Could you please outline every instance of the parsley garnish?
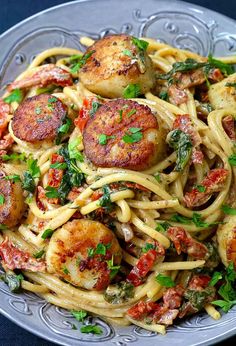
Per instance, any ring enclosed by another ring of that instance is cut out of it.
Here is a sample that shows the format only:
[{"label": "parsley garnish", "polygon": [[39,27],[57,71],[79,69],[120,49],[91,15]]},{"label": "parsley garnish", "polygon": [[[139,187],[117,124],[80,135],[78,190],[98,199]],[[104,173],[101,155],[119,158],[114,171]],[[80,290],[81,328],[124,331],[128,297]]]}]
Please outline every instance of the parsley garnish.
[{"label": "parsley garnish", "polygon": [[219,68],[224,75],[226,75],[226,76],[231,74],[234,73],[234,70],[232,66],[221,61],[212,57],[212,55],[209,55],[208,57],[208,61],[212,67]]},{"label": "parsley garnish", "polygon": [[44,256],[45,252],[45,250],[41,250],[33,254],[33,257],[37,259],[42,258]]},{"label": "parsley garnish", "polygon": [[231,154],[233,155],[229,156],[228,161],[229,162],[231,166],[236,166],[236,154]]},{"label": "parsley garnish", "polygon": [[50,168],[56,169],[60,169],[63,170],[67,168],[67,164],[65,162],[59,163],[61,162],[57,162],[52,164],[51,163]]},{"label": "parsley garnish", "polygon": [[84,325],[86,326],[81,326],[80,330],[82,333],[86,333],[99,334],[97,335],[103,334],[103,332],[101,328],[99,326],[95,325]]},{"label": "parsley garnish", "polygon": [[68,150],[70,159],[74,159],[79,161],[82,162],[84,161],[83,154],[79,151],[77,147],[81,142],[81,137],[77,137],[72,141],[69,142],[68,146]]},{"label": "parsley garnish", "polygon": [[4,102],[9,103],[7,104],[14,102],[20,103],[23,99],[23,94],[22,90],[18,89],[16,89],[10,93],[5,99],[4,97]]},{"label": "parsley garnish", "polygon": [[108,268],[110,271],[110,279],[113,279],[116,275],[120,269],[120,266],[119,265],[115,266],[114,265],[114,257],[113,255],[111,260],[107,260],[106,263],[107,261]]},{"label": "parsley garnish", "polygon": [[54,231],[51,229],[46,229],[43,233],[41,237],[41,238],[45,240],[46,239],[51,237]]},{"label": "parsley garnish", "polygon": [[236,209],[231,207],[227,205],[222,205],[221,209],[225,214],[230,215],[236,215]]},{"label": "parsley garnish", "polygon": [[23,178],[22,185],[23,189],[32,193],[34,192],[36,186],[34,178],[35,179],[40,177],[40,169],[37,164],[37,160],[32,158],[31,158],[27,160],[27,162],[28,170],[23,173]]},{"label": "parsley garnish", "polygon": [[156,182],[161,183],[161,177],[160,173],[158,173],[154,175],[154,178],[158,181]]},{"label": "parsley garnish", "polygon": [[143,40],[139,39],[135,37],[132,37],[132,41],[135,46],[140,50],[142,51],[146,51],[147,47],[148,47],[149,43]]},{"label": "parsley garnish", "polygon": [[149,250],[154,249],[155,249],[155,245],[151,243],[146,243],[144,247],[143,249],[142,247],[142,252],[145,253],[147,253]]},{"label": "parsley garnish", "polygon": [[45,190],[48,191],[45,194],[47,198],[59,198],[59,193],[57,189],[57,188],[51,186],[47,186]]},{"label": "parsley garnish", "polygon": [[68,269],[69,268],[64,267],[63,269],[63,273],[67,275],[68,274],[70,273]]},{"label": "parsley garnish", "polygon": [[130,110],[127,114],[128,119],[130,117],[137,112],[135,109]]},{"label": "parsley garnish", "polygon": [[84,319],[87,317],[88,313],[84,310],[83,310],[75,311],[77,310],[74,310],[70,311],[71,313],[76,319],[77,320],[80,322],[84,322]]},{"label": "parsley garnish", "polygon": [[105,134],[100,134],[98,138],[98,141],[100,145],[106,145],[108,140],[111,139],[115,139],[115,136],[111,135],[113,136],[109,136]]},{"label": "parsley garnish", "polygon": [[8,180],[12,180],[14,182],[20,182],[21,180],[20,176],[18,175],[9,175],[4,177],[1,179]]},{"label": "parsley garnish", "polygon": [[216,271],[217,272],[214,272],[212,277],[209,283],[209,286],[215,286],[216,283],[223,278],[222,274],[221,273]]},{"label": "parsley garnish", "polygon": [[163,100],[168,101],[168,92],[166,91],[161,91],[159,95],[159,98]]},{"label": "parsley garnish", "polygon": [[170,147],[174,149],[176,152],[177,159],[176,162],[175,171],[182,171],[188,162],[190,158],[192,151],[192,144],[190,136],[178,129],[172,131],[168,134],[167,141]]},{"label": "parsley garnish", "polygon": [[129,128],[130,133],[131,134],[127,133],[122,137],[122,140],[126,143],[135,143],[140,141],[143,137],[143,135],[141,131],[141,128]]},{"label": "parsley garnish", "polygon": [[130,57],[133,58],[133,55],[131,51],[127,49],[125,49],[122,53],[125,55]]},{"label": "parsley garnish", "polygon": [[155,279],[156,279],[157,282],[163,286],[168,287],[174,287],[175,285],[175,283],[170,276],[167,276],[162,274],[158,274]]},{"label": "parsley garnish", "polygon": [[74,74],[78,72],[82,66],[84,66],[89,58],[90,58],[95,51],[93,50],[87,53],[82,56],[81,55],[77,55],[75,59],[73,59],[78,61],[72,66],[70,71],[71,71],[72,74]]},{"label": "parsley garnish", "polygon": [[3,205],[5,201],[5,198],[3,194],[0,194],[0,205]]},{"label": "parsley garnish", "polygon": [[102,189],[103,191],[103,195],[99,200],[99,205],[104,208],[106,212],[111,212],[113,210],[114,204],[112,202],[110,197],[111,191],[108,185],[104,185]]},{"label": "parsley garnish", "polygon": [[5,282],[8,286],[11,292],[15,292],[13,293],[19,292],[19,291],[21,287],[21,283],[24,278],[22,274],[17,275],[13,274],[9,274],[5,273],[4,274],[0,274],[0,279]]},{"label": "parsley garnish", "polygon": [[141,89],[139,85],[140,84],[130,84],[124,89],[123,93],[123,97],[126,99],[133,98],[137,98],[141,93]]},{"label": "parsley garnish", "polygon": [[61,139],[63,135],[68,133],[72,124],[72,120],[69,118],[67,116],[64,120],[64,124],[63,124],[58,128],[57,133],[58,131],[56,142],[57,146],[59,143],[60,145]]},{"label": "parsley garnish", "polygon": [[123,110],[118,110],[119,116],[118,124],[119,123],[122,121],[123,115]]},{"label": "parsley garnish", "polygon": [[188,218],[178,214],[174,214],[170,219],[170,221],[177,222],[184,224],[189,224],[194,223],[196,227],[201,227],[199,228],[205,227],[205,228],[220,224],[222,222],[218,222],[208,223],[202,220],[202,218],[201,214],[194,212],[193,215],[192,219],[190,218]]},{"label": "parsley garnish", "polygon": [[4,161],[13,160],[19,160],[24,161],[26,157],[27,156],[23,153],[19,154],[17,153],[13,153],[9,155],[6,154],[2,156],[2,158]]},{"label": "parsley garnish", "polygon": [[198,191],[202,193],[206,191],[206,187],[202,185],[196,185],[195,187]]},{"label": "parsley garnish", "polygon": [[170,226],[171,228],[171,225],[167,222],[161,222],[163,223],[158,223],[155,229],[157,231],[163,233],[165,233]]},{"label": "parsley garnish", "polygon": [[99,108],[100,106],[101,108],[102,104],[95,101],[92,101],[92,108],[89,112],[90,117],[93,117]]},{"label": "parsley garnish", "polygon": [[41,107],[36,107],[35,110],[35,112],[37,115],[41,114],[42,110]]},{"label": "parsley garnish", "polygon": [[231,83],[229,82],[225,84],[225,86],[232,87],[236,88],[236,83]]}]

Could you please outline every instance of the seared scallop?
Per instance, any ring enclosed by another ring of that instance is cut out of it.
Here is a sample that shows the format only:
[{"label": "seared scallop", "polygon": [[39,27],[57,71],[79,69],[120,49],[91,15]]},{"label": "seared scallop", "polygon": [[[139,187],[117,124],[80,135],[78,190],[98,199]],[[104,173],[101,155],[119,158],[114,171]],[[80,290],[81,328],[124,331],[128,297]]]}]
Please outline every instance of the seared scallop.
[{"label": "seared scallop", "polygon": [[119,266],[121,259],[121,250],[118,242],[114,234],[106,227],[101,223],[89,220],[84,219],[68,222],[55,232],[50,240],[46,256],[47,266],[48,271],[57,275],[74,285],[90,290],[103,290],[109,285],[111,278],[111,272],[109,262]]},{"label": "seared scallop", "polygon": [[13,165],[7,164],[9,165],[2,165],[0,168],[0,194],[2,203],[0,205],[0,223],[8,227],[12,227],[18,224],[22,217],[25,209],[24,199],[23,192],[20,181],[16,181],[16,179],[8,179],[13,177],[13,172],[16,176],[16,170]]},{"label": "seared scallop", "polygon": [[234,85],[236,82],[236,73],[235,73],[224,79],[222,81],[217,83],[210,86],[208,94],[211,105],[216,109],[218,109],[227,107],[236,107],[236,90]]},{"label": "seared scallop", "polygon": [[79,75],[80,80],[85,86],[89,90],[104,97],[111,98],[121,97],[125,88],[130,84],[139,84],[142,94],[148,91],[153,87],[155,80],[152,62],[145,50],[146,47],[141,44],[137,44],[140,40],[124,34],[108,36],[96,42],[91,46],[88,49],[85,54],[91,55],[80,70]]},{"label": "seared scallop", "polygon": [[221,259],[225,266],[228,266],[230,262],[233,262],[236,268],[236,218],[235,216],[231,216],[224,219],[224,224],[219,226],[217,231],[217,235],[218,249]]},{"label": "seared scallop", "polygon": [[88,159],[95,165],[99,167],[121,167],[134,170],[143,170],[156,163],[163,153],[164,143],[163,127],[159,126],[156,118],[149,107],[130,100],[119,99],[108,102],[101,106],[92,118],[87,123],[83,133],[83,140],[85,153]]},{"label": "seared scallop", "polygon": [[58,130],[66,116],[66,106],[57,98],[51,95],[46,94],[42,94],[32,97],[28,98],[22,102],[17,109],[14,114],[12,122],[12,128],[15,136],[24,141],[35,144],[44,141],[44,140],[49,141],[55,140],[57,136]]}]

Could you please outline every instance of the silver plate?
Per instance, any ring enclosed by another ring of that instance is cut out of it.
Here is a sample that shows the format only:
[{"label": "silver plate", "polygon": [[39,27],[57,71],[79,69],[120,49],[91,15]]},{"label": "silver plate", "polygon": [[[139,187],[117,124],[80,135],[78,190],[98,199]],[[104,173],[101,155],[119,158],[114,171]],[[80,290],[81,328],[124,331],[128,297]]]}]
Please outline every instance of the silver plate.
[{"label": "silver plate", "polygon": [[[198,6],[183,2],[166,0],[104,0],[76,1],[59,6],[40,13],[20,23],[0,36],[1,53],[0,62],[0,87],[13,80],[19,73],[25,70],[34,57],[42,50],[56,46],[66,46],[83,49],[79,41],[81,36],[85,35],[98,39],[109,33],[117,33],[122,32],[140,36],[149,36],[178,47],[191,50],[203,55],[213,54],[218,55],[229,55],[236,51],[236,26],[235,21],[217,13]],[[186,320],[175,326],[169,328],[166,336],[161,336],[134,326],[123,328],[112,326],[97,318],[92,319],[100,325],[104,334],[100,336],[79,333],[79,325],[67,311],[51,305],[35,295],[28,293],[18,295],[10,293],[4,284],[0,282],[0,312],[25,329],[44,338],[62,345],[85,345],[89,343],[101,343],[105,346],[110,345],[125,346],[131,343],[138,345],[152,346],[159,343],[163,346],[172,345],[178,346],[199,345],[210,345],[231,336],[236,333],[236,307],[226,314],[218,321],[212,320],[208,315],[203,313]],[[72,330],[73,324],[77,324],[78,330]]]}]

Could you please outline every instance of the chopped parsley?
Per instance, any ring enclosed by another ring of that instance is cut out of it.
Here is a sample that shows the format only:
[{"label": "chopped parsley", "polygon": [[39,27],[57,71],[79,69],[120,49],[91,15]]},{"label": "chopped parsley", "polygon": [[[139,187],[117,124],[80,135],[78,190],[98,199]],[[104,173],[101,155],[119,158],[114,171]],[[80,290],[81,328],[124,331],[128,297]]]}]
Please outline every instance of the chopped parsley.
[{"label": "chopped parsley", "polygon": [[119,123],[122,121],[123,117],[123,110],[118,110],[119,116],[118,124]]},{"label": "chopped parsley", "polygon": [[195,187],[198,191],[202,193],[206,191],[206,187],[202,185],[196,185]]},{"label": "chopped parsley", "polygon": [[37,160],[32,158],[29,158],[27,161],[28,170],[23,173],[23,178],[22,185],[23,189],[32,193],[34,192],[36,187],[34,178],[35,179],[40,177],[40,169],[37,163]]},{"label": "chopped parsley", "polygon": [[236,154],[233,154],[229,156],[228,161],[229,162],[231,166],[236,166]]},{"label": "chopped parsley", "polygon": [[0,205],[3,205],[5,201],[5,198],[3,194],[0,194]]},{"label": "chopped parsley", "polygon": [[67,168],[67,164],[64,162],[57,162],[52,164],[51,163],[50,168],[56,169],[60,169],[63,170]]},{"label": "chopped parsley", "polygon": [[106,290],[104,294],[104,299],[108,302],[112,304],[121,304],[128,301],[129,299],[134,297],[134,286],[130,283],[122,281],[114,285],[109,285]]},{"label": "chopped parsley", "polygon": [[135,128],[131,127],[133,128],[129,128],[129,132],[131,133],[126,133],[122,138],[122,140],[126,143],[130,143],[128,144],[139,142],[143,137],[143,135],[141,131],[141,128]]},{"label": "chopped parsley", "polygon": [[141,89],[139,84],[130,84],[124,89],[123,93],[123,97],[126,99],[133,98],[137,98],[141,93]]},{"label": "chopped parsley", "polygon": [[48,186],[45,188],[46,192],[45,194],[47,198],[59,198],[60,196],[57,188],[50,186]]},{"label": "chopped parsley", "polygon": [[128,119],[130,117],[137,112],[135,109],[130,110],[127,114]]},{"label": "chopped parsley", "polygon": [[70,118],[66,117],[65,118],[62,125],[58,128],[57,133],[56,143],[57,145],[61,143],[62,136],[68,133],[70,129],[72,124],[72,120]]},{"label": "chopped parsley", "polygon": [[113,255],[111,259],[106,261],[108,266],[108,268],[110,271],[110,279],[112,280],[116,275],[120,269],[120,266],[118,265],[114,265],[114,257]]},{"label": "chopped parsley", "polygon": [[13,153],[9,155],[6,154],[2,156],[2,158],[4,161],[13,160],[19,160],[24,161],[26,157],[25,153],[17,154],[19,153]]},{"label": "chopped parsley", "polygon": [[209,283],[209,286],[215,286],[216,283],[223,278],[222,273],[215,271],[217,272],[214,272],[212,277]]},{"label": "chopped parsley", "polygon": [[99,108],[100,106],[101,108],[102,104],[95,101],[92,101],[92,107],[90,111],[89,112],[90,117],[93,117]]},{"label": "chopped parsley", "polygon": [[154,175],[154,177],[158,183],[161,183],[161,177],[160,173],[158,173]]},{"label": "chopped parsley", "polygon": [[8,175],[4,177],[1,179],[7,180],[11,180],[15,183],[16,182],[20,182],[21,180],[20,176],[18,175]]},{"label": "chopped parsley", "polygon": [[42,108],[38,106],[38,107],[35,108],[35,112],[37,115],[41,114],[42,110]]},{"label": "chopped parsley", "polygon": [[162,275],[164,274],[158,274],[155,279],[156,279],[157,282],[161,285],[165,287],[174,287],[176,284],[175,283],[170,276]]},{"label": "chopped parsley", "polygon": [[151,243],[146,243],[144,247],[142,248],[142,252],[145,253],[147,253],[149,250],[154,249],[155,249],[155,245]]},{"label": "chopped parsley", "polygon": [[51,229],[46,229],[43,233],[41,237],[41,238],[45,240],[46,239],[51,237],[54,231]]},{"label": "chopped parsley", "polygon": [[92,55],[95,51],[96,50],[93,50],[83,55],[79,55],[75,56],[73,61],[71,56],[70,61],[76,62],[72,65],[70,72],[71,71],[72,74],[74,74],[78,72],[82,66],[84,66],[88,60]]},{"label": "chopped parsley", "polygon": [[6,230],[7,228],[8,227],[4,224],[0,224],[0,230]]},{"label": "chopped parsley", "polygon": [[135,46],[140,50],[142,51],[146,51],[147,47],[148,47],[149,43],[143,40],[139,39],[135,37],[132,37],[132,41]]},{"label": "chopped parsley", "polygon": [[63,273],[67,275],[70,273],[68,269],[69,268],[64,267],[63,269]]},{"label": "chopped parsley", "polygon": [[5,273],[4,274],[0,274],[0,279],[5,282],[8,286],[10,290],[10,291],[15,293],[19,292],[19,291],[21,287],[21,283],[24,278],[22,274],[17,275],[13,274],[9,274]]},{"label": "chopped parsley", "polygon": [[229,82],[225,84],[225,86],[232,87],[236,88],[236,83],[231,83]]},{"label": "chopped parsley", "polygon": [[99,326],[95,325],[85,325],[80,327],[80,331],[83,333],[90,333],[99,335],[103,334],[103,332],[101,328]]},{"label": "chopped parsley", "polygon": [[39,259],[43,257],[45,253],[45,249],[44,251],[43,249],[33,254],[33,257],[37,259]]},{"label": "chopped parsley", "polygon": [[163,233],[165,233],[170,226],[171,228],[171,225],[167,222],[161,222],[163,223],[158,223],[155,229],[157,231]]},{"label": "chopped parsley", "polygon": [[105,134],[100,134],[98,138],[98,141],[100,145],[106,145],[108,140],[111,139],[115,139],[115,136],[114,135],[110,136],[109,136]]},{"label": "chopped parsley", "polygon": [[159,95],[159,98],[163,100],[168,101],[168,92],[166,91],[161,91]]},{"label": "chopped parsley", "polygon": [[20,103],[23,99],[23,94],[22,90],[18,89],[16,89],[10,93],[5,99],[4,97],[4,102],[9,103],[7,104],[14,102]]},{"label": "chopped parsley", "polygon": [[81,310],[77,311],[75,310],[71,310],[73,311],[70,311],[73,316],[74,317],[80,322],[84,322],[84,321],[88,314],[85,310]]},{"label": "chopped parsley", "polygon": [[69,142],[68,146],[68,150],[70,159],[74,159],[80,161],[78,162],[82,162],[84,161],[83,154],[78,150],[78,146],[81,142],[81,137],[78,137],[73,140]]},{"label": "chopped parsley", "polygon": [[225,214],[230,215],[236,215],[236,209],[231,207],[227,205],[222,205],[221,209]]}]

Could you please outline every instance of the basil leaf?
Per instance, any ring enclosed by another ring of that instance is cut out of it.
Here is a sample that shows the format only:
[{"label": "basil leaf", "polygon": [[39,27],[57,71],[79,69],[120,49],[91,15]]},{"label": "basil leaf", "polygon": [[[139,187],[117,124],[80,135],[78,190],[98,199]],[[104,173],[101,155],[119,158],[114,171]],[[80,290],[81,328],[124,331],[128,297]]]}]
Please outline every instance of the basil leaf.
[{"label": "basil leaf", "polygon": [[27,191],[31,192],[32,193],[34,192],[36,187],[34,179],[30,173],[28,172],[30,171],[25,171],[23,174],[22,188]]},{"label": "basil leaf", "polygon": [[192,150],[192,144],[190,136],[186,134],[182,131],[178,129],[177,129],[170,132],[167,137],[167,142],[171,148],[173,148],[176,152],[177,159],[176,162],[175,171],[182,171],[188,162],[191,156]]},{"label": "basil leaf", "polygon": [[92,101],[92,108],[89,112],[90,117],[93,117],[97,111],[102,105],[102,104],[95,101]]},{"label": "basil leaf", "polygon": [[73,60],[77,60],[77,62],[72,66],[70,71],[71,71],[72,74],[74,74],[78,72],[82,66],[84,66],[88,60],[92,55],[95,51],[96,50],[93,50],[81,56],[79,55]]},{"label": "basil leaf", "polygon": [[114,207],[114,203],[112,202],[110,197],[111,191],[108,185],[104,185],[102,189],[103,191],[103,195],[99,200],[99,205],[104,208],[106,212],[110,212],[112,211]]},{"label": "basil leaf", "polygon": [[47,186],[45,190],[48,191],[45,194],[47,198],[58,198],[60,197],[59,194],[58,190],[55,187]]},{"label": "basil leaf", "polygon": [[26,157],[27,156],[23,153],[19,154],[17,153],[13,153],[9,155],[6,154],[2,156],[2,158],[4,161],[13,160],[19,160],[24,161]]},{"label": "basil leaf", "polygon": [[226,76],[234,73],[234,70],[232,66],[221,61],[212,57],[212,55],[209,55],[208,57],[208,61],[212,67],[219,68],[224,75],[226,75]]},{"label": "basil leaf", "polygon": [[51,163],[50,168],[56,169],[60,169],[63,170],[67,168],[67,164],[65,162],[59,163],[61,162],[57,162],[52,164]]},{"label": "basil leaf", "polygon": [[83,155],[77,148],[80,143],[81,145],[81,139],[82,138],[78,137],[72,141],[69,142],[68,146],[68,150],[70,159],[75,159],[81,162],[85,161],[84,160]]},{"label": "basil leaf", "polygon": [[4,177],[1,179],[8,180],[12,180],[14,182],[20,182],[21,180],[20,176],[18,175],[9,175]]},{"label": "basil leaf", "polygon": [[216,271],[217,272],[214,272],[212,277],[209,283],[209,286],[215,286],[216,283],[223,278],[222,274],[221,273]]}]

